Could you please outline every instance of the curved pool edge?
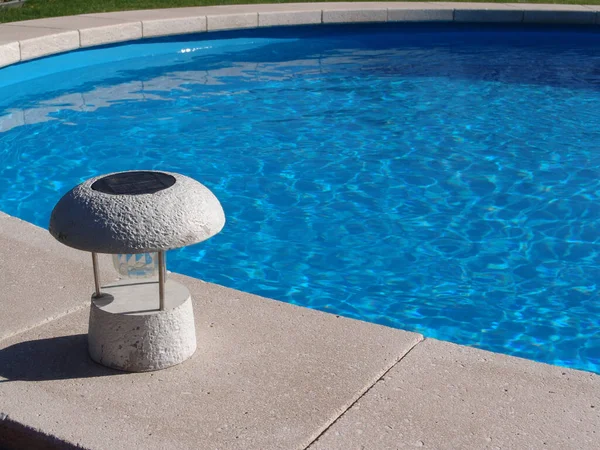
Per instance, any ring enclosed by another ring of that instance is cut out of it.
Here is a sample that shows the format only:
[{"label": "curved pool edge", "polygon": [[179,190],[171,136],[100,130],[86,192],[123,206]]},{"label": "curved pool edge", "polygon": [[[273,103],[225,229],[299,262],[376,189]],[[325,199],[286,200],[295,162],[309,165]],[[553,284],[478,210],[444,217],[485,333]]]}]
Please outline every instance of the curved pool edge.
[{"label": "curved pool edge", "polygon": [[600,5],[522,4],[513,3],[393,2],[343,2],[339,3],[304,3],[237,5],[146,10],[88,14],[13,22],[0,25],[0,67],[76,49],[156,37],[228,30],[281,26],[354,23],[419,22],[506,23],[591,25],[600,25]]}]

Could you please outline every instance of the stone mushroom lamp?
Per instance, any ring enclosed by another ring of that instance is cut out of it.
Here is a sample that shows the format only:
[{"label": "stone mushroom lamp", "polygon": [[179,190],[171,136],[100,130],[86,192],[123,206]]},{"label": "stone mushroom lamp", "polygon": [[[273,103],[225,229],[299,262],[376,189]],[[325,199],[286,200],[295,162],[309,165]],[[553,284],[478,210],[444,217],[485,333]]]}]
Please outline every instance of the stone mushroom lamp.
[{"label": "stone mushroom lamp", "polygon": [[[102,365],[127,371],[138,372],[162,369],[181,363],[193,355],[196,349],[194,318],[190,293],[185,286],[167,277],[165,255],[167,250],[202,242],[216,234],[223,228],[225,221],[224,212],[218,200],[209,189],[193,179],[179,174],[154,171],[131,171],[110,174],[92,178],[77,186],[60,199],[51,215],[49,231],[59,241],[68,246],[92,253],[95,288],[92,298],[89,322],[88,344],[91,358]],[[115,267],[123,279],[105,286],[100,286],[98,253],[112,254]]]}]

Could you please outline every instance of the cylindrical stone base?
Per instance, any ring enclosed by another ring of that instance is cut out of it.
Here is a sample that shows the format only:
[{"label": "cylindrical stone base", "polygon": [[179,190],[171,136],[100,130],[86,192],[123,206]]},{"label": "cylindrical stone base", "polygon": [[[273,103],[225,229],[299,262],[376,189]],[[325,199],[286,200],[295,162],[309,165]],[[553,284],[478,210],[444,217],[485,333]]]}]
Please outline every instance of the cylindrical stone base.
[{"label": "cylindrical stone base", "polygon": [[88,343],[91,358],[102,365],[126,371],[139,372],[163,369],[180,363],[192,356],[196,349],[196,337],[191,297],[186,287],[169,279],[165,286],[165,310],[159,311],[158,286],[157,282],[124,282],[120,284],[104,287],[99,298],[92,297],[89,325]]}]

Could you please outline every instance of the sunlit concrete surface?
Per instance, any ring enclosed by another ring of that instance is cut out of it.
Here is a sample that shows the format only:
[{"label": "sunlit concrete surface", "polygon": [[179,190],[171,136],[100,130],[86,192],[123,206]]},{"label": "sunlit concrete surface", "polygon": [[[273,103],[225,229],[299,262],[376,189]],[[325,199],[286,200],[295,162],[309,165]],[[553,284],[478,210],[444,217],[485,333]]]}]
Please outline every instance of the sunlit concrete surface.
[{"label": "sunlit concrete surface", "polygon": [[[182,364],[159,372],[123,373],[94,364],[87,351],[88,304],[93,285],[90,255],[59,245],[45,230],[6,215],[0,215],[0,282],[3,288],[0,304],[0,444],[8,449],[37,448],[73,448],[77,445],[88,449],[175,448],[304,449],[399,448],[417,446],[428,448],[593,448],[600,431],[600,377],[590,373],[566,369],[433,340],[415,334],[306,309],[178,275],[170,275],[190,288],[194,300],[198,349],[193,357]],[[114,278],[108,259],[102,258],[102,278],[107,281]]]}]

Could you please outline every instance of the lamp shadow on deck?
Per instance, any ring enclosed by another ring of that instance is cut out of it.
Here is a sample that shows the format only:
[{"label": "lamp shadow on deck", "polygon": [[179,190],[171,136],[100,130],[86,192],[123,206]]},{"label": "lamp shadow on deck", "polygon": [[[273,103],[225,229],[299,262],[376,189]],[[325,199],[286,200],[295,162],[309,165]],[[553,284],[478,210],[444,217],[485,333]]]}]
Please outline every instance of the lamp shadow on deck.
[{"label": "lamp shadow on deck", "polygon": [[0,349],[0,377],[6,378],[0,382],[17,381],[41,381],[84,378],[109,376],[127,373],[99,365],[92,360],[88,353],[86,334],[73,335],[49,338],[22,342]]}]

